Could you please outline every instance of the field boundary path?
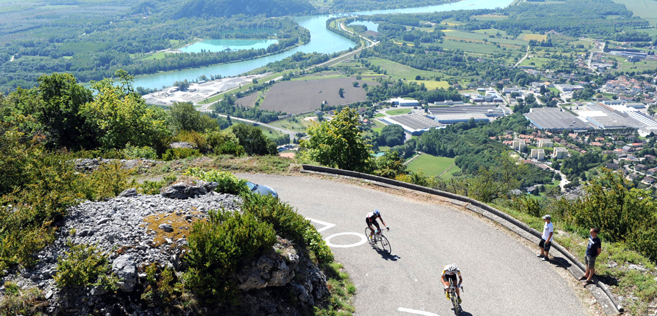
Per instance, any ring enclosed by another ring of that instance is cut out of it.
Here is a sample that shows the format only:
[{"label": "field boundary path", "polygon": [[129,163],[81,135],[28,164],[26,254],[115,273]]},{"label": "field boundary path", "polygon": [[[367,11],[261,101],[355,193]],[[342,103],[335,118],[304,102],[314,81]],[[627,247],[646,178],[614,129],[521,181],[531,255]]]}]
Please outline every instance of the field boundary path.
[{"label": "field boundary path", "polygon": [[515,68],[517,68],[529,55],[530,47],[528,44],[527,48],[526,53],[524,57],[520,59],[520,61],[515,64],[514,67]]},{"label": "field boundary path", "polygon": [[[314,173],[337,176],[344,176],[383,184],[397,188],[403,188],[430,194],[445,198],[451,203],[462,207],[485,217],[501,225],[525,239],[533,243],[537,243],[541,235],[541,233],[505,213],[485,204],[467,197],[399,181],[357,172],[310,165],[302,165],[304,172]],[[606,315],[618,315],[623,312],[623,308],[607,286],[595,278],[593,284],[587,287],[603,309]],[[554,256],[552,262],[560,267],[567,269],[576,279],[584,275],[585,266],[564,248],[555,241],[552,247],[555,250],[551,252]],[[460,229],[465,229],[465,227],[460,227]]]},{"label": "field boundary path", "polygon": [[451,165],[447,168],[439,175],[438,174],[438,178],[442,178],[441,177],[455,166],[456,166],[455,163]]}]

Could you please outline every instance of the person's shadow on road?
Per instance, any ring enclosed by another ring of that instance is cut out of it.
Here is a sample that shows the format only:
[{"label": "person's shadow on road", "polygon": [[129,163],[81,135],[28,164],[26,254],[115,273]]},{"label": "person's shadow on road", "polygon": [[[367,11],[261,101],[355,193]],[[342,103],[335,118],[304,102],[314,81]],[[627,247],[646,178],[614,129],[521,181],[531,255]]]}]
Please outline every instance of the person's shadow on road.
[{"label": "person's shadow on road", "polygon": [[393,255],[383,250],[376,248],[376,251],[380,254],[382,258],[388,261],[396,261],[402,258],[396,255]]},{"label": "person's shadow on road", "polygon": [[[463,316],[473,316],[472,314],[467,312],[462,309],[461,310],[460,315]],[[453,312],[453,309],[452,310]]]}]

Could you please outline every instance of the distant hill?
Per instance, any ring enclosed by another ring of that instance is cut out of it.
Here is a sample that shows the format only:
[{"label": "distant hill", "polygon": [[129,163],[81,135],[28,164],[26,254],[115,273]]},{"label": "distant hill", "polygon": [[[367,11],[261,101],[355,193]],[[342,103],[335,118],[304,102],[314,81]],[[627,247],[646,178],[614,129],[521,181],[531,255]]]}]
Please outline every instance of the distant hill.
[{"label": "distant hill", "polygon": [[292,15],[292,14],[309,12],[315,8],[306,0],[189,0],[183,4],[181,8],[173,14],[173,19],[178,19],[188,17],[225,17],[240,14],[252,16],[255,15],[277,16]]}]

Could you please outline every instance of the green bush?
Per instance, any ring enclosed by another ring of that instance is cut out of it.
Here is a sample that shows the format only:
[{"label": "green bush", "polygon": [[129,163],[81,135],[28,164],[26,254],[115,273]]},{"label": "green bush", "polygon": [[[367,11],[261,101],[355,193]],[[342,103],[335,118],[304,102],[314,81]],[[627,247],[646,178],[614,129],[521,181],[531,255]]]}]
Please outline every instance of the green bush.
[{"label": "green bush", "polygon": [[138,158],[153,159],[151,160],[157,159],[157,152],[153,148],[148,146],[144,146],[140,147],[127,144],[123,150],[123,154],[126,159],[140,159]]},{"label": "green bush", "polygon": [[100,286],[106,289],[117,290],[118,278],[112,274],[110,274],[111,268],[108,255],[97,250],[95,246],[91,245],[75,245],[68,243],[71,250],[66,253],[66,258],[60,257],[57,264],[57,270],[54,279],[58,287],[63,288],[76,288],[90,286]]},{"label": "green bush", "polygon": [[232,299],[237,290],[232,277],[243,260],[262,254],[264,250],[273,246],[276,241],[276,234],[271,224],[260,221],[252,214],[242,214],[238,212],[212,211],[209,214],[209,220],[194,223],[189,238],[189,252],[185,259],[189,264],[189,268],[185,275],[186,284],[193,292],[206,299],[224,302]]},{"label": "green bush", "polygon": [[235,194],[239,194],[243,192],[248,192],[248,188],[246,185],[246,180],[237,178],[236,176],[229,172],[219,171],[220,170],[203,171],[198,168],[190,168],[185,172],[185,176],[186,175],[199,178],[201,180],[209,182],[214,182],[219,183],[215,191],[224,193]]},{"label": "green bush", "polygon": [[122,168],[122,165],[118,162],[119,161],[100,165],[98,169],[81,177],[77,182],[78,190],[89,200],[101,200],[115,197],[129,187],[128,177],[130,172]]},{"label": "green bush", "polygon": [[152,181],[146,180],[142,183],[134,185],[139,193],[149,195],[155,195],[159,194],[162,188],[167,186],[176,181],[177,177],[174,175],[170,175],[159,181]]},{"label": "green bush", "polygon": [[167,310],[167,314],[172,314],[170,310],[172,303],[182,296],[183,288],[183,283],[177,282],[177,278],[173,269],[167,267],[158,272],[158,264],[154,263],[146,268],[147,284],[141,296],[141,299],[146,301],[150,304],[162,305]]},{"label": "green bush", "polygon": [[207,140],[208,144],[213,150],[215,154],[223,154],[239,156],[243,155],[245,152],[244,147],[239,144],[239,140],[234,134],[227,131],[213,131],[208,133],[207,134]]},{"label": "green bush", "polygon": [[255,215],[259,220],[273,224],[274,229],[283,237],[294,241],[310,250],[311,252],[320,263],[329,263],[333,261],[333,255],[330,249],[315,228],[309,221],[299,214],[289,205],[270,195],[248,194],[244,194],[242,197],[244,201],[242,205],[242,210],[247,213]]},{"label": "green bush", "polygon": [[188,158],[191,157],[196,157],[201,155],[199,151],[200,150],[188,148],[171,148],[166,150],[166,152],[162,155],[162,159],[166,161],[168,161]]}]

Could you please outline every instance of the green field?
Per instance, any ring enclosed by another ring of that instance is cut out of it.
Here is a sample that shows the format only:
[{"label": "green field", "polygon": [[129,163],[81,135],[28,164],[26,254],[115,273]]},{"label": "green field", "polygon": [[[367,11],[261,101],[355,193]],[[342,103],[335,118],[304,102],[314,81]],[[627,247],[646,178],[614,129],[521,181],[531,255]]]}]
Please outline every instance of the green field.
[{"label": "green field", "polygon": [[448,82],[446,81],[438,81],[428,80],[424,81],[416,80],[409,80],[409,82],[414,82],[418,84],[418,85],[423,84],[424,84],[426,88],[430,90],[441,89],[448,89],[450,86]]},{"label": "green field", "polygon": [[382,128],[387,125],[384,125],[386,124],[380,122],[376,120],[373,120],[375,127],[372,128],[372,131],[376,131],[377,133],[381,133]]},{"label": "green field", "polygon": [[451,178],[452,174],[461,170],[454,165],[454,158],[440,157],[430,155],[426,154],[423,154],[416,158],[407,165],[408,169],[414,171],[420,171],[420,170],[428,176],[436,177],[442,174],[443,176],[440,178]]},{"label": "green field", "polygon": [[396,80],[399,79],[405,79],[414,80],[418,75],[422,77],[433,77],[439,73],[434,72],[416,69],[396,62],[379,58],[370,58],[369,61],[374,65],[378,66],[387,71],[387,74]]},{"label": "green field", "polygon": [[398,115],[407,114],[411,113],[411,110],[409,109],[397,109],[393,110],[385,111],[387,112],[385,113],[391,116]]},{"label": "green field", "polygon": [[649,21],[652,26],[657,26],[657,1],[651,0],[612,0],[617,3],[624,4],[628,10],[630,10],[636,15],[640,17]]},{"label": "green field", "polygon": [[267,124],[277,127],[297,132],[306,132],[307,127],[311,125],[312,121],[305,118],[316,116],[313,114],[304,114],[306,115],[301,115],[286,119],[274,121]]}]

